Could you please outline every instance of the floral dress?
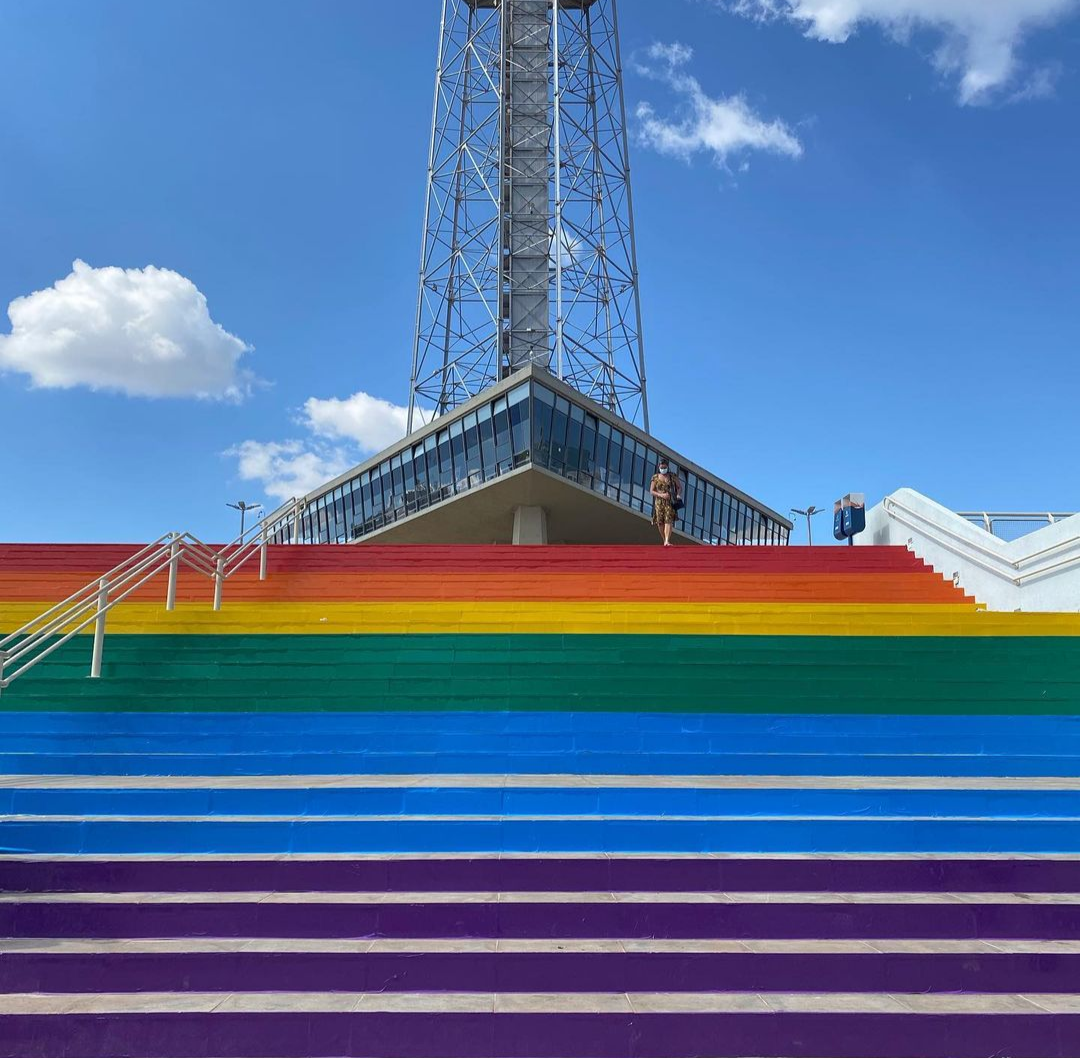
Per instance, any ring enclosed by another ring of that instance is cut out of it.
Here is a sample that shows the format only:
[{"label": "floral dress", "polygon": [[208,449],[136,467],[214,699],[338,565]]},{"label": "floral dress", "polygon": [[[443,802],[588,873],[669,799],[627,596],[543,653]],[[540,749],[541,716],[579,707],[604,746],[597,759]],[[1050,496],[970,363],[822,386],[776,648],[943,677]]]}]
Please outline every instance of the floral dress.
[{"label": "floral dress", "polygon": [[655,473],[651,481],[651,488],[661,495],[654,498],[654,505],[653,524],[659,526],[676,521],[676,514],[671,493],[674,488],[673,480],[670,475]]}]

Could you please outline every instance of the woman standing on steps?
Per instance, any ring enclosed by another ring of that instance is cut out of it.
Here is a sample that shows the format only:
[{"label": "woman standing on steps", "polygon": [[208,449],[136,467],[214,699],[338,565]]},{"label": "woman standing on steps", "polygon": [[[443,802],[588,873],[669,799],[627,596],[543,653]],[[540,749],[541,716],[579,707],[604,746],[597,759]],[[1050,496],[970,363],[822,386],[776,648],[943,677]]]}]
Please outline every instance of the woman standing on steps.
[{"label": "woman standing on steps", "polygon": [[681,505],[682,487],[680,479],[671,472],[666,457],[660,457],[658,471],[651,479],[650,492],[654,500],[653,524],[657,527],[665,547],[671,546],[671,535],[676,517],[676,508]]}]

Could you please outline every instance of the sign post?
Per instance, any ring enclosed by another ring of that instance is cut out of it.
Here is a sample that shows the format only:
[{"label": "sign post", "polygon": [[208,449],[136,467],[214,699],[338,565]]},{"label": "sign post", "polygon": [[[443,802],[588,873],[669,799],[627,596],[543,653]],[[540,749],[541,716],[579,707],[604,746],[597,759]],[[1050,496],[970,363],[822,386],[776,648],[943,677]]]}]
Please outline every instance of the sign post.
[{"label": "sign post", "polygon": [[859,493],[850,493],[834,503],[834,537],[839,540],[847,539],[849,546],[854,546],[854,537],[865,530],[866,525],[865,508],[865,494]]}]

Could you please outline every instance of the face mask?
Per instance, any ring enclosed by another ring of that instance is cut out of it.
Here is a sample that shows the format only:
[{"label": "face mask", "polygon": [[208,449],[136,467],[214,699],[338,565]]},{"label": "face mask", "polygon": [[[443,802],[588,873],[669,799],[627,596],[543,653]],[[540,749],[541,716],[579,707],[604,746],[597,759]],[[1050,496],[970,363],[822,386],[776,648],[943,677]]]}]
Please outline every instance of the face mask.
[{"label": "face mask", "polygon": [[669,468],[666,466],[659,466],[659,473],[664,474],[669,473]]}]

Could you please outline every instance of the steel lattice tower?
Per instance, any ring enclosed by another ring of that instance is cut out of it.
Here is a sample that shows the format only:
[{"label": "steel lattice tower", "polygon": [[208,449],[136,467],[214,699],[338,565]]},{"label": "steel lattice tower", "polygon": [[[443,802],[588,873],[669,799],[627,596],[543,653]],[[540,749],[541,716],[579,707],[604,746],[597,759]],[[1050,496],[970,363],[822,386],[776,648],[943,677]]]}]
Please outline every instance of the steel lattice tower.
[{"label": "steel lattice tower", "polygon": [[409,410],[410,431],[417,405],[444,414],[529,362],[541,365],[601,405],[648,430],[648,410],[616,0],[443,0]]}]

